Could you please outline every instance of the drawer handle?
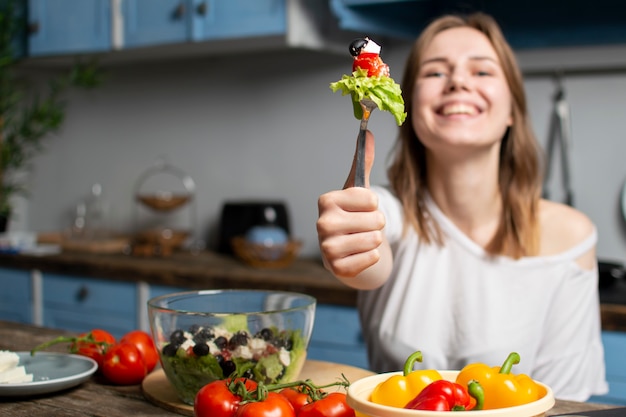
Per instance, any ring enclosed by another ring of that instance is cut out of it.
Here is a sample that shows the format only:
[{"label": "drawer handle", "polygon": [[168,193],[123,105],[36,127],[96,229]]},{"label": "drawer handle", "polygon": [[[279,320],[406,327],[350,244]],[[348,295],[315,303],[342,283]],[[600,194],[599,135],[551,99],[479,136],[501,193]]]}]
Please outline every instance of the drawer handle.
[{"label": "drawer handle", "polygon": [[174,10],[172,14],[172,16],[175,20],[179,20],[183,18],[186,12],[184,3],[181,2]]},{"label": "drawer handle", "polygon": [[196,7],[196,11],[198,15],[203,16],[205,16],[207,12],[207,7],[206,2],[203,2],[197,5],[199,6]]},{"label": "drawer handle", "polygon": [[89,294],[89,292],[88,287],[84,286],[83,286],[77,291],[76,296],[76,300],[79,302],[83,302],[88,298]]},{"label": "drawer handle", "polygon": [[32,35],[33,35],[39,32],[40,30],[40,25],[38,21],[34,21],[36,22],[31,22],[27,27],[27,32]]}]

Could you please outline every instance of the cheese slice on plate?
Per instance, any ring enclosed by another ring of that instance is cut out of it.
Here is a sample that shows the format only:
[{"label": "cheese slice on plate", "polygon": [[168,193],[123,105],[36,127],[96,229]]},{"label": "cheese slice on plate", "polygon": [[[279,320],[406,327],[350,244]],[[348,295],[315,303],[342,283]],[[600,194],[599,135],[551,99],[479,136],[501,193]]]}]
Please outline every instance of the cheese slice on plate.
[{"label": "cheese slice on plate", "polygon": [[7,383],[15,383],[32,382],[34,375],[26,373],[25,366],[18,366],[19,361],[19,357],[16,353],[8,351],[0,351],[0,384]]}]

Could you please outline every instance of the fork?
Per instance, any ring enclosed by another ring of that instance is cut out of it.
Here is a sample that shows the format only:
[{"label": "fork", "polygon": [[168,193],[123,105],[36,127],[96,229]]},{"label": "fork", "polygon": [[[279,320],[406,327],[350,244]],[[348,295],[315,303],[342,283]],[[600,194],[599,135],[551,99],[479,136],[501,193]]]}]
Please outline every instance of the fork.
[{"label": "fork", "polygon": [[369,119],[372,111],[378,107],[375,102],[369,99],[362,99],[360,103],[363,110],[363,114],[360,122],[360,126],[357,140],[356,163],[354,182],[354,187],[365,187],[365,136]]}]

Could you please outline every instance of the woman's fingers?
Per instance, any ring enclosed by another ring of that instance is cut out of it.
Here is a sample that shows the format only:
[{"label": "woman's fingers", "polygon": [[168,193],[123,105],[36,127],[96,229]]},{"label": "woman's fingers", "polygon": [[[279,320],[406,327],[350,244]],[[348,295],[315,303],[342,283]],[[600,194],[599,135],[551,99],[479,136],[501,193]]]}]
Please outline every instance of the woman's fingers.
[{"label": "woman's fingers", "polygon": [[317,226],[320,250],[326,267],[337,276],[344,277],[352,277],[377,262],[380,256],[378,249],[383,240],[383,230],[385,222],[383,214],[377,210],[377,196],[368,189],[357,187],[352,187],[344,190],[330,192],[321,196],[318,201],[319,215]]}]

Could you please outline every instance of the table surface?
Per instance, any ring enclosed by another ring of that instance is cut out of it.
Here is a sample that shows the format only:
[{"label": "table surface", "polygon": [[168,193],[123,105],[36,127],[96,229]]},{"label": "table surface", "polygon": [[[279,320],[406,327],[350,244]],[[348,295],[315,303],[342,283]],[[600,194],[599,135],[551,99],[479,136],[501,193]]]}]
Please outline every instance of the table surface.
[{"label": "table surface", "polygon": [[[77,387],[51,394],[34,397],[11,398],[5,397],[0,398],[0,417],[30,417],[35,415],[52,416],[70,416],[74,417],[89,416],[126,417],[131,416],[137,417],[160,416],[180,416],[181,414],[167,410],[148,401],[142,391],[141,385],[123,386],[114,386],[106,383],[94,375],[91,379]],[[40,344],[62,334],[72,334],[64,331],[5,321],[0,321],[0,350],[27,351]],[[614,408],[616,406],[573,402],[557,400],[555,407],[546,414],[551,415],[580,412],[601,409]],[[341,365],[328,367],[330,373],[341,375]],[[66,345],[57,345],[49,351],[65,352]]]}]

